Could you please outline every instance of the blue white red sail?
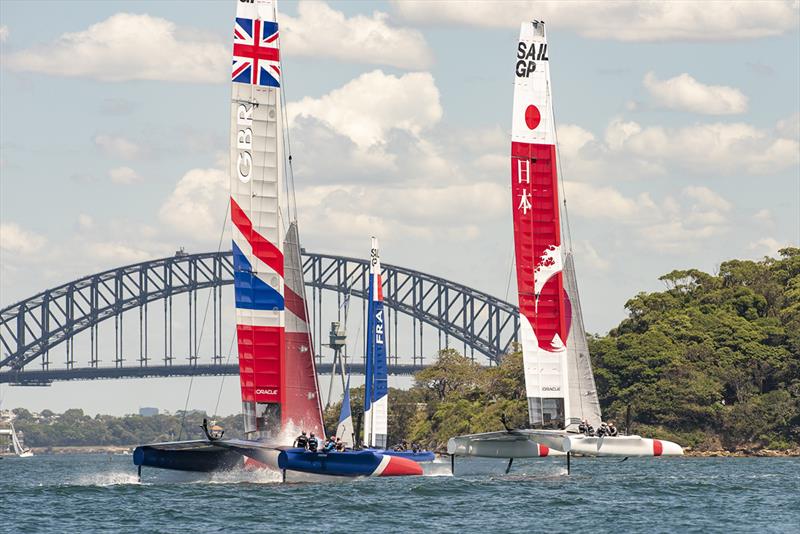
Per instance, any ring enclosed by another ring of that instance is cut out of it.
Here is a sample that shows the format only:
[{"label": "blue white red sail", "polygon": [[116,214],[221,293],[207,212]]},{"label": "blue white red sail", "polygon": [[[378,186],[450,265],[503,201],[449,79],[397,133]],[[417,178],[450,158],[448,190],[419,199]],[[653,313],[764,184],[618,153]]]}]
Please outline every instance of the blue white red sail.
[{"label": "blue white red sail", "polygon": [[270,0],[260,0],[256,2],[238,2],[234,32],[231,119],[231,194],[230,209],[233,236],[234,282],[241,393],[245,418],[245,432],[250,437],[274,436],[290,423],[321,435],[323,431],[314,368],[313,352],[305,310],[304,288],[299,262],[299,246],[296,226],[285,229],[282,214],[285,210],[283,134],[279,76],[279,45],[275,3]]},{"label": "blue white red sail", "polygon": [[387,445],[388,421],[388,371],[386,355],[386,327],[383,302],[383,295],[378,240],[372,236],[370,260],[369,285],[365,356],[366,354],[364,421],[364,445],[385,450]]}]

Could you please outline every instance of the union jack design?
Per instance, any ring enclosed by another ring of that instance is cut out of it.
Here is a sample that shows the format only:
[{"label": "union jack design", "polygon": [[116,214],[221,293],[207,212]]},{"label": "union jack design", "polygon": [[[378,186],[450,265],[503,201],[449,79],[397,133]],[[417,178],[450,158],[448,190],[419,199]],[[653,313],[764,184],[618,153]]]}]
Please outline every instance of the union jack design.
[{"label": "union jack design", "polygon": [[232,81],[241,83],[273,87],[280,87],[280,58],[278,44],[278,26],[276,22],[237,17],[234,30],[234,39],[232,69]]}]

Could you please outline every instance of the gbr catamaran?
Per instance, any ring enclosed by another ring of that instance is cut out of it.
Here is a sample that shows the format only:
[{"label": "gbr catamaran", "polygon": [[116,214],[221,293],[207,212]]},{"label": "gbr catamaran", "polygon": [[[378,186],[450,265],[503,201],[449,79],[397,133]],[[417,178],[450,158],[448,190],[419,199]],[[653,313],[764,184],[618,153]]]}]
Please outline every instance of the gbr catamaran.
[{"label": "gbr catamaran", "polygon": [[448,441],[448,454],[510,458],[547,456],[551,450],[601,456],[649,456],[682,455],[682,448],[675,443],[633,435],[596,437],[577,432],[582,420],[598,429],[601,423],[601,415],[584,328],[571,249],[565,246],[559,199],[558,156],[549,67],[549,53],[544,22],[534,21],[522,24],[516,55],[511,148],[511,184],[515,251],[520,320],[519,339],[522,349],[530,429],[516,429],[455,437]]},{"label": "gbr catamaran", "polygon": [[385,476],[422,475],[422,470],[416,462],[371,451],[316,453],[292,447],[293,438],[302,430],[314,433],[323,442],[325,435],[306,304],[296,217],[288,212],[291,188],[286,188],[286,156],[284,103],[282,98],[280,49],[276,0],[239,0],[237,6],[234,30],[230,144],[230,220],[232,224],[234,281],[240,385],[246,439],[227,439],[203,423],[206,439],[145,445],[135,449],[133,459],[141,475],[142,466],[204,472],[241,467],[246,458],[249,464],[282,471],[329,476]]}]

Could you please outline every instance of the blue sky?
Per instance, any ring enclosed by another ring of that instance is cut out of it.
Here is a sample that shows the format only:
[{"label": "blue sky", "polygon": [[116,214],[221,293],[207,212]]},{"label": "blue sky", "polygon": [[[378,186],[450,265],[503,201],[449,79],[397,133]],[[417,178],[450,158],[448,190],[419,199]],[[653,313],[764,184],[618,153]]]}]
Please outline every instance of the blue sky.
[{"label": "blue sky", "polygon": [[[512,243],[507,161],[513,81],[511,69],[520,20],[540,18],[548,22],[551,65],[563,171],[583,306],[589,331],[604,333],[624,317],[624,302],[638,291],[660,289],[657,277],[676,268],[696,267],[711,271],[728,258],[758,258],[800,241],[800,182],[798,132],[800,81],[799,11],[796,2],[604,3],[316,2],[281,2],[283,53],[303,241],[308,250],[365,256],[370,233],[380,235],[384,262],[417,268],[505,297]],[[119,265],[171,254],[179,245],[195,251],[214,250],[225,210],[228,115],[227,53],[234,2],[5,2],[0,3],[0,307],[73,278]],[[58,25],[37,24],[43,12]],[[135,410],[121,401],[118,410]]]}]

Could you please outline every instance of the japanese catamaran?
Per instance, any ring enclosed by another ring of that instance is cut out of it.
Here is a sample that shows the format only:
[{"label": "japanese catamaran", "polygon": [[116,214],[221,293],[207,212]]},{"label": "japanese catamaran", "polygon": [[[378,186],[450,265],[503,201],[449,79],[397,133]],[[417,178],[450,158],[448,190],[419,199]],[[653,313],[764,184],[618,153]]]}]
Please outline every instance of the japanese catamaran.
[{"label": "japanese catamaran", "polygon": [[324,440],[324,429],[305,296],[296,219],[288,212],[291,188],[286,188],[287,146],[276,1],[272,0],[239,0],[237,6],[234,30],[230,146],[230,217],[233,235],[234,284],[241,395],[246,439],[224,439],[221,432],[203,426],[207,439],[146,445],[135,449],[133,459],[141,474],[142,466],[201,472],[235,468],[248,464],[287,472],[329,476],[393,476],[422,474],[422,469],[413,461],[368,450],[320,453],[292,447],[293,438],[302,429]]},{"label": "japanese catamaran", "polygon": [[519,339],[522,349],[530,429],[516,429],[455,437],[447,442],[450,455],[463,455],[510,458],[547,456],[551,449],[565,453],[575,452],[585,455],[621,456],[682,455],[682,448],[675,443],[633,435],[597,437],[578,432],[581,420],[598,429],[601,423],[601,414],[586,340],[570,243],[565,246],[559,199],[558,157],[549,68],[549,52],[544,22],[534,21],[522,24],[516,55],[511,148],[511,186],[517,282],[519,301]]}]

